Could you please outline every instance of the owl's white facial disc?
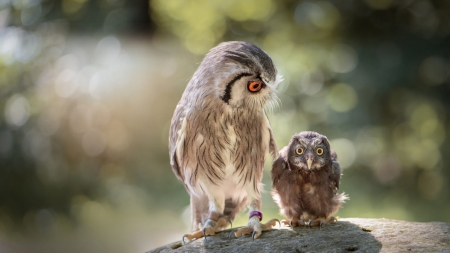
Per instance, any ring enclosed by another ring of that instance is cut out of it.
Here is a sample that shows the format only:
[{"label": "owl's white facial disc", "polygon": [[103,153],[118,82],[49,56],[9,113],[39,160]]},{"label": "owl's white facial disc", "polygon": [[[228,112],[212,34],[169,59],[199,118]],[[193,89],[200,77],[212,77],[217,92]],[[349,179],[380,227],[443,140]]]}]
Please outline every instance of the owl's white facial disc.
[{"label": "owl's white facial disc", "polygon": [[221,99],[231,107],[240,107],[245,106],[251,109],[264,108],[268,104],[276,103],[276,96],[275,92],[278,84],[281,80],[277,79],[271,82],[269,80],[258,74],[253,74],[249,72],[240,72],[242,73],[235,74],[231,80],[226,85],[221,97]]}]

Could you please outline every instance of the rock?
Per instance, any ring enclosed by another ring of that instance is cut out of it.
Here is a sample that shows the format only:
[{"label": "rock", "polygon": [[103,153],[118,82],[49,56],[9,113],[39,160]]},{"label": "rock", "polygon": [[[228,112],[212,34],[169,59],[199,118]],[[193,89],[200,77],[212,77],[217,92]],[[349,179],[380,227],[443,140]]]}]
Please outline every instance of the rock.
[{"label": "rock", "polygon": [[206,241],[202,238],[182,245],[180,241],[150,251],[147,253],[188,252],[234,252],[238,253],[255,252],[369,252],[450,252],[450,223],[438,222],[413,222],[383,219],[370,219],[349,218],[340,219],[335,223],[326,225],[320,230],[316,227],[311,228],[297,227],[293,229],[289,227],[275,228],[262,234],[258,239],[252,241],[251,236],[244,236],[239,238],[229,237],[231,229],[224,230],[213,236],[209,236]]}]

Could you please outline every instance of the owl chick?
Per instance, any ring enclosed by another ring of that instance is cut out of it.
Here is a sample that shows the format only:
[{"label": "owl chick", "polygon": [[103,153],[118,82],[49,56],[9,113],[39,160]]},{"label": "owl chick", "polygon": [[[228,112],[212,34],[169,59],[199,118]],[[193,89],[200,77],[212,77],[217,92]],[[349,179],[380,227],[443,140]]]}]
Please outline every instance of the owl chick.
[{"label": "owl chick", "polygon": [[250,43],[242,42],[224,42],[209,51],[188,84],[175,110],[170,127],[169,140],[170,159],[173,172],[183,183],[190,196],[192,233],[182,237],[191,240],[214,234],[227,226],[244,207],[249,206],[249,219],[248,226],[236,231],[235,236],[252,233],[253,240],[258,238],[264,230],[268,230],[277,223],[273,220],[261,225],[262,216],[261,209],[262,174],[266,155],[271,152],[273,160],[278,152],[269,122],[264,109],[276,102],[276,88],[281,79],[270,57],[258,47]]},{"label": "owl chick", "polygon": [[273,198],[280,208],[280,213],[289,219],[283,223],[294,227],[298,225],[318,226],[322,227],[324,224],[337,221],[332,215],[337,212],[341,205],[348,197],[344,193],[338,194],[339,184],[341,172],[337,159],[336,153],[330,149],[330,144],[326,137],[315,132],[305,131],[293,136],[288,146],[286,146],[279,152],[280,156],[273,164],[271,173],[273,185],[272,194]]}]

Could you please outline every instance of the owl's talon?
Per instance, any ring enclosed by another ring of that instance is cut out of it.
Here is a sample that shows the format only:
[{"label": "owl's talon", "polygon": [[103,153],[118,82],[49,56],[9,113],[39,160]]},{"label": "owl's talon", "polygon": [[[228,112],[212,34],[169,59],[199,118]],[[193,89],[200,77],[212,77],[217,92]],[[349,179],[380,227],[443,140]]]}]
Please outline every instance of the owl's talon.
[{"label": "owl's talon", "polygon": [[281,223],[285,226],[290,226],[291,221],[283,220],[281,220]]},{"label": "owl's talon", "polygon": [[230,241],[231,239],[231,235],[233,234],[236,239],[236,235],[234,234],[235,232],[235,230],[232,230],[229,235],[228,237]]},{"label": "owl's talon", "polygon": [[196,231],[190,234],[187,234],[183,235],[182,240],[183,244],[186,244],[186,239],[185,241],[186,237],[189,242],[195,240],[193,239],[198,239],[202,237],[204,237],[204,235],[201,230],[197,230],[199,231]]},{"label": "owl's talon", "polygon": [[273,219],[264,224],[261,224],[261,229],[262,231],[266,231],[271,229],[277,225],[277,223],[280,224],[280,221],[277,219]]},{"label": "owl's talon", "polygon": [[278,228],[281,228],[281,223],[278,219],[274,219],[276,220],[277,223],[278,221]]},{"label": "owl's talon", "polygon": [[203,236],[205,239],[204,238],[205,242],[207,240],[207,236],[205,232],[206,232],[206,228],[203,228],[202,231]]},{"label": "owl's talon", "polygon": [[257,231],[253,231],[252,236],[252,238],[253,242],[255,238],[255,234],[257,234]]}]

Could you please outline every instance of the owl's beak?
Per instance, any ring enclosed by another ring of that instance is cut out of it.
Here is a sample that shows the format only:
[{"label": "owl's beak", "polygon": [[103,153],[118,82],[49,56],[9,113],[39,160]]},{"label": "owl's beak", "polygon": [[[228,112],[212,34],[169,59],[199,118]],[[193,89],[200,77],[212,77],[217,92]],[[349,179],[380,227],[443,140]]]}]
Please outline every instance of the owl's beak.
[{"label": "owl's beak", "polygon": [[308,154],[310,153],[306,154],[306,158],[308,169],[309,170],[311,169],[312,163],[314,159],[314,158],[313,154]]}]

